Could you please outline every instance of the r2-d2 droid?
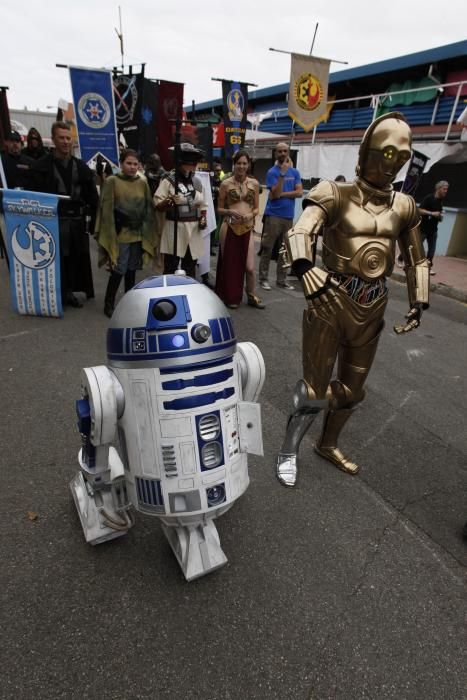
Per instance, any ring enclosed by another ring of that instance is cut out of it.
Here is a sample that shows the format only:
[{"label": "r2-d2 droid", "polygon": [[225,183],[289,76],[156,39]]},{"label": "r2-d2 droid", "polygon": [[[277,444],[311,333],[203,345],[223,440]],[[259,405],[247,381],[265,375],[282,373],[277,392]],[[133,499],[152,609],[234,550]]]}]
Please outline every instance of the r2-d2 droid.
[{"label": "r2-d2 droid", "polygon": [[83,369],[82,374],[82,398],[77,402],[78,422],[83,444],[79,454],[80,470],[70,484],[87,543],[96,544],[124,535],[133,523],[132,505],[142,514],[157,516],[187,580],[194,579],[222,566],[227,560],[221,548],[214,520],[228,510],[248,487],[247,453],[263,455],[260,409],[257,399],[265,378],[264,360],[257,347],[249,342],[237,344],[231,319],[225,306],[210,289],[187,276],[169,275],[146,279],[124,295],[112,317],[107,336],[108,365]]}]

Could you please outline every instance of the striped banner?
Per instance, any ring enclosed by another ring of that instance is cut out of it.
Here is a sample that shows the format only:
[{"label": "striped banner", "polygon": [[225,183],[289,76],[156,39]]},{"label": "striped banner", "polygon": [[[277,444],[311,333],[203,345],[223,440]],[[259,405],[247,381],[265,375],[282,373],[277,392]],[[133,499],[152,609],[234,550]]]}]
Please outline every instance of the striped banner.
[{"label": "striped banner", "polygon": [[55,195],[17,190],[4,189],[2,193],[2,207],[4,215],[6,234],[6,242],[10,263],[10,286],[14,310],[20,315],[63,317],[61,298],[59,237],[59,225],[57,211],[59,198]]}]

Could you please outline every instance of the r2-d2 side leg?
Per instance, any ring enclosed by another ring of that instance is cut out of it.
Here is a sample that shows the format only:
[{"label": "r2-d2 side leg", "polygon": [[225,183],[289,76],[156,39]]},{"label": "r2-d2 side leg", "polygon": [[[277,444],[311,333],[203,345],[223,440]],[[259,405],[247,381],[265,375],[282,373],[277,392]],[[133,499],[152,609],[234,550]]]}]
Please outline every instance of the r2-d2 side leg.
[{"label": "r2-d2 side leg", "polygon": [[289,417],[286,430],[286,434],[279,454],[277,459],[276,474],[279,481],[286,487],[294,487],[297,480],[297,458],[300,444],[304,436],[319,412],[328,406],[328,400],[309,400],[308,395],[307,386],[304,380],[300,380],[296,385],[293,396],[293,410]]},{"label": "r2-d2 side leg", "polygon": [[93,545],[124,535],[133,524],[133,517],[129,510],[131,505],[128,499],[123,464],[115,448],[108,444],[115,436],[117,416],[118,383],[115,377],[105,366],[82,370],[82,386],[83,398],[77,401],[78,426],[82,439],[83,445],[78,458],[80,470],[70,483],[70,487],[78,512],[86,541]]}]

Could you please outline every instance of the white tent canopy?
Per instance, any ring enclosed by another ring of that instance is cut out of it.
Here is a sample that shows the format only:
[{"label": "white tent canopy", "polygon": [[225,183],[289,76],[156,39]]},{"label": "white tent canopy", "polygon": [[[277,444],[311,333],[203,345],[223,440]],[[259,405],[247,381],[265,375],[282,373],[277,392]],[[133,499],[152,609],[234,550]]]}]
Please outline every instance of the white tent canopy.
[{"label": "white tent canopy", "polygon": [[248,143],[254,142],[258,142],[275,139],[279,142],[286,140],[283,135],[270,132],[262,131],[255,129],[246,129],[245,136],[245,142]]},{"label": "white tent canopy", "polygon": [[[322,179],[333,179],[340,174],[344,175],[348,181],[355,177],[355,169],[358,158],[359,144],[314,144],[312,145],[301,145],[299,149],[297,166],[303,179],[317,178]],[[429,158],[425,168],[425,173],[437,162],[441,160],[445,162],[457,163],[467,161],[467,144],[459,142],[454,143],[426,142],[415,142],[412,147]],[[400,180],[404,178],[408,167],[407,163],[398,175],[397,179]]]}]

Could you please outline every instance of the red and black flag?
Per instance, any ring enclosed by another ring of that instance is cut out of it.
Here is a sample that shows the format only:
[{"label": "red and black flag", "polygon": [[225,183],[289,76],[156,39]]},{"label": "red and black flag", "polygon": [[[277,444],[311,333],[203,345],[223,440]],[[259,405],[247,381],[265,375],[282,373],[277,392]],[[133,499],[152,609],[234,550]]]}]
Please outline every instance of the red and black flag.
[{"label": "red and black flag", "polygon": [[172,152],[167,149],[174,145],[175,123],[176,118],[182,118],[184,84],[160,80],[159,84],[157,114],[157,136],[158,152],[163,166],[167,171],[173,167],[173,159]]},{"label": "red and black flag", "polygon": [[0,146],[3,146],[4,139],[6,135],[11,131],[11,127],[7,97],[7,87],[1,87],[0,90]]}]

